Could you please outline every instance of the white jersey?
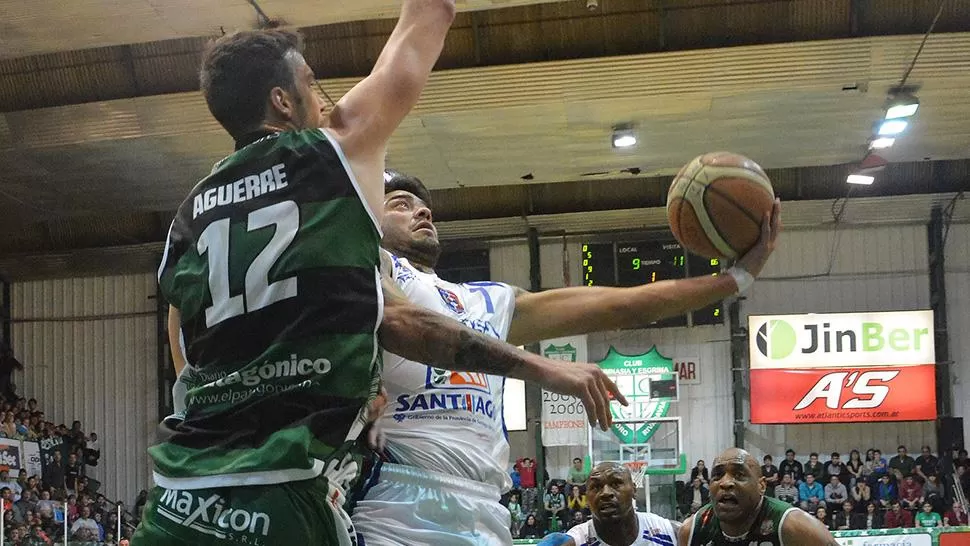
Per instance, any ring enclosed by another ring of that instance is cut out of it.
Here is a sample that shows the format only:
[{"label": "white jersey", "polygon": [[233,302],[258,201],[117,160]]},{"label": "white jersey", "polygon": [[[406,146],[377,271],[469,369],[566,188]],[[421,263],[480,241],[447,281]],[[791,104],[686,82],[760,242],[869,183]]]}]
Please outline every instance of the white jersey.
[{"label": "white jersey", "polygon": [[[677,529],[674,522],[652,513],[637,512],[639,527],[637,539],[629,546],[678,546]],[[586,522],[569,529],[567,534],[574,539],[576,546],[611,546],[599,538],[595,530],[594,521],[591,519]]]},{"label": "white jersey", "polygon": [[[419,363],[384,352],[383,384],[388,394],[388,406],[379,423],[386,435],[387,451],[393,462],[494,485],[504,492],[512,486],[508,473],[509,451],[503,416],[504,377],[479,373],[453,372]],[[394,280],[412,303],[455,319],[471,329],[501,340],[505,339],[511,324],[515,302],[515,289],[508,285],[494,282],[451,283],[419,270],[403,258],[392,256]]]}]

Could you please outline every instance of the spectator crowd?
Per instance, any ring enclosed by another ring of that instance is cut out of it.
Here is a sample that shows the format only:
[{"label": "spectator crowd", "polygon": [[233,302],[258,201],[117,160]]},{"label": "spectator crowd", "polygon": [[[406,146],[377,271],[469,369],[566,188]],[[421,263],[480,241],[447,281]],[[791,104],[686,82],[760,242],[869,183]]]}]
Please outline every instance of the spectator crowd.
[{"label": "spectator crowd", "polygon": [[[770,454],[764,457],[761,469],[767,484],[766,494],[809,512],[832,531],[899,528],[968,526],[968,511],[959,498],[970,497],[970,460],[965,449],[954,450],[947,469],[927,445],[913,458],[902,444],[887,461],[879,449],[869,449],[863,457],[858,450],[851,450],[845,457],[839,452],[832,452],[826,461],[821,460],[818,453],[810,453],[807,460],[800,460],[794,450],[789,449],[777,466]],[[575,458],[565,479],[549,479],[549,475],[537,476],[537,464],[531,458],[519,458],[510,472],[513,489],[502,498],[511,515],[512,535],[516,538],[540,538],[551,532],[561,532],[589,520],[590,514],[584,488],[589,475],[582,459]],[[692,470],[687,482],[677,482],[677,508],[683,518],[688,517],[710,501],[710,471],[701,459]],[[948,481],[946,471],[956,478]]]},{"label": "spectator crowd", "polygon": [[14,396],[0,399],[0,438],[39,442],[42,467],[40,475],[28,475],[23,453],[19,453],[19,469],[13,471],[7,466],[0,466],[0,497],[2,504],[5,544],[20,546],[64,543],[65,522],[69,540],[76,544],[119,544],[119,540],[127,539],[134,521],[129,514],[123,513],[123,537],[117,537],[118,519],[117,505],[98,492],[99,482],[88,477],[88,468],[99,465],[100,443],[96,433],[84,433],[81,421],[74,421],[70,429],[64,424],[56,425],[46,419],[36,400]]}]

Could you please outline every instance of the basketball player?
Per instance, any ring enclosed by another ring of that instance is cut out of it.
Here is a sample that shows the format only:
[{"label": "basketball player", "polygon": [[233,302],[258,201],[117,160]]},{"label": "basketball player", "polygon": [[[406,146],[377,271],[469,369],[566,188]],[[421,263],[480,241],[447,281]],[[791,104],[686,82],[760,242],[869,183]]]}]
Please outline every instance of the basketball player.
[{"label": "basketball player", "polygon": [[594,467],[587,482],[587,496],[592,518],[586,522],[572,528],[566,533],[570,539],[560,541],[552,540],[550,545],[575,546],[678,546],[678,530],[681,524],[651,513],[635,512],[635,494],[636,488],[628,469],[620,463],[604,462]]},{"label": "basketball player", "polygon": [[[377,481],[354,510],[353,519],[367,546],[470,545],[511,544],[508,510],[499,503],[501,493],[509,489],[509,449],[502,417],[503,378],[492,375],[455,373],[386,353],[383,376],[389,402],[380,423],[387,440],[386,459]],[[644,326],[658,319],[698,309],[740,292],[759,274],[776,244],[780,218],[780,205],[776,203],[772,216],[764,219],[761,241],[725,275],[662,282],[631,288],[591,287],[564,288],[534,294],[502,283],[486,282],[455,284],[440,279],[433,271],[441,251],[430,207],[430,194],[418,178],[389,170],[386,176],[382,245],[392,254],[387,258],[394,280],[413,303],[446,315],[488,335],[517,344],[587,332]]]},{"label": "basketball player", "polygon": [[685,521],[679,532],[680,545],[692,546],[837,546],[837,542],[826,528],[807,513],[775,498],[765,496],[766,483],[757,460],[743,449],[730,448],[715,458],[710,482],[711,502]]},{"label": "basketball player", "polygon": [[580,366],[577,374],[561,363],[539,358],[476,333],[440,315],[412,306],[392,285],[383,297],[378,272],[384,153],[387,140],[417,100],[441,49],[455,12],[454,0],[404,0],[401,17],[372,73],[346,95],[326,117],[312,72],[302,57],[299,35],[282,30],[244,32],[220,38],[204,56],[200,82],[210,110],[236,142],[236,152],[218,163],[182,203],[170,228],[159,274],[160,293],[170,304],[185,346],[180,419],[166,420],[164,442],[151,448],[156,482],[133,543],[143,546],[179,544],[264,546],[288,544],[352,545],[357,534],[342,507],[345,489],[357,480],[361,455],[354,447],[368,417],[367,404],[378,397],[380,363],[377,343],[405,355],[458,369],[517,376],[584,397],[594,421],[606,417],[615,386],[593,365]]}]

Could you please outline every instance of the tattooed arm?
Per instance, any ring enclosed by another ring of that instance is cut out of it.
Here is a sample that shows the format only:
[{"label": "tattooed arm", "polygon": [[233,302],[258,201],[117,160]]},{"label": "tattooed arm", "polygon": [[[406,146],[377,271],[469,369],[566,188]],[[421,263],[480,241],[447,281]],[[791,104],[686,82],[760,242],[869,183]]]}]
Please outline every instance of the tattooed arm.
[{"label": "tattooed arm", "polygon": [[384,349],[414,361],[455,371],[472,371],[533,381],[552,391],[581,398],[592,425],[598,424],[605,430],[612,422],[609,406],[611,396],[626,403],[616,386],[596,365],[569,363],[547,359],[478,333],[445,316],[411,304],[389,276],[392,270],[386,255],[382,251],[383,286],[385,301],[384,319],[379,329],[380,342]]}]

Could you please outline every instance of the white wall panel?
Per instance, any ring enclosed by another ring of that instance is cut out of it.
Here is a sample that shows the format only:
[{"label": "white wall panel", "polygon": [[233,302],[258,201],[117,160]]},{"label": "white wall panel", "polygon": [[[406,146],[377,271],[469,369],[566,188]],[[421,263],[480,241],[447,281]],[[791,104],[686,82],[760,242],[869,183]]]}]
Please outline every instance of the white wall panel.
[{"label": "white wall panel", "polygon": [[491,281],[503,282],[526,289],[530,289],[530,267],[528,247],[524,240],[517,242],[506,242],[491,244],[489,252]]},{"label": "white wall panel", "polygon": [[[926,226],[900,226],[787,232],[782,237],[780,246],[742,305],[742,321],[750,314],[776,314],[908,310],[929,308],[929,289]],[[863,451],[873,446],[892,453],[898,444],[910,445],[935,444],[935,431],[933,422],[916,423],[793,425],[748,425],[745,447],[754,453],[780,455],[789,447],[799,453],[845,451],[855,448]]]},{"label": "white wall panel", "polygon": [[12,288],[13,346],[15,353],[25,365],[25,371],[16,373],[15,380],[22,395],[37,398],[49,421],[70,425],[73,420],[81,420],[85,432],[98,432],[102,453],[99,466],[90,469],[88,474],[103,482],[102,491],[110,498],[132,504],[137,491],[152,485],[147,448],[154,442],[157,419],[156,331],[155,302],[156,283],[153,274],[39,281],[14,284]]},{"label": "white wall panel", "polygon": [[950,230],[946,245],[946,273],[947,308],[950,348],[950,355],[953,362],[950,369],[951,383],[954,404],[953,414],[964,418],[964,442],[970,442],[970,225],[953,225]]}]

